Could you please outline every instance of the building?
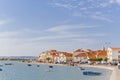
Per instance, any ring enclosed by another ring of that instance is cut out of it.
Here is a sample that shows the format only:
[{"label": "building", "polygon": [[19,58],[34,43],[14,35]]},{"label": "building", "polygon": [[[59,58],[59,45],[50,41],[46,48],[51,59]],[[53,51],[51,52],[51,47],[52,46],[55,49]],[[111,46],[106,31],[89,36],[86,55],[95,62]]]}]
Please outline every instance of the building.
[{"label": "building", "polygon": [[89,49],[83,50],[79,49],[75,51],[74,52],[74,61],[76,62],[80,62],[78,61],[85,62],[89,60],[87,59],[96,59],[96,54],[94,53],[95,52]]},{"label": "building", "polygon": [[111,47],[107,49],[107,52],[108,58],[110,62],[115,61],[120,61],[120,48]]},{"label": "building", "polygon": [[[72,58],[73,60],[73,54],[71,53],[58,51],[56,50],[49,50],[44,52],[43,52],[39,54],[38,61],[42,62],[46,62],[57,63],[65,63],[71,60]],[[48,60],[49,58],[49,62]]]},{"label": "building", "polygon": [[96,56],[98,57],[96,58],[102,58],[103,60],[107,58],[108,57],[107,52],[104,48],[103,50],[98,50],[95,52],[97,52]]}]

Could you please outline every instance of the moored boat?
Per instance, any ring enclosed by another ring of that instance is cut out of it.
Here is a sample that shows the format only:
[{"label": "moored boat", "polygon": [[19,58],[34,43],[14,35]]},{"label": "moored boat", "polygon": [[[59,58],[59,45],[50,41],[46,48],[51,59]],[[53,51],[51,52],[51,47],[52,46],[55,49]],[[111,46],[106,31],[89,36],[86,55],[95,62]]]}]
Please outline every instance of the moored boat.
[{"label": "moored boat", "polygon": [[84,70],[86,69],[82,67],[80,67],[77,69]]},{"label": "moored boat", "polygon": [[49,68],[53,68],[53,66],[49,66]]},{"label": "moored boat", "polygon": [[100,72],[90,71],[85,71],[84,70],[83,75],[101,75],[101,73]]},{"label": "moored boat", "polygon": [[5,63],[5,65],[14,65],[11,63]]},{"label": "moored boat", "polygon": [[33,66],[30,64],[28,64],[28,66]]},{"label": "moored boat", "polygon": [[2,71],[1,67],[0,70],[1,71]]}]

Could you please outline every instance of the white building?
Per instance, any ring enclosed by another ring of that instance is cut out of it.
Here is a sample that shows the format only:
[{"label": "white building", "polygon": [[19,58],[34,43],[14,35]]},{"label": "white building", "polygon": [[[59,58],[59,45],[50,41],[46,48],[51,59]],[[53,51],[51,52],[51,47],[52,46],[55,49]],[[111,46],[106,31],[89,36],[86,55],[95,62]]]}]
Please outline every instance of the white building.
[{"label": "white building", "polygon": [[108,48],[107,50],[108,58],[110,62],[113,61],[120,61],[120,48]]}]

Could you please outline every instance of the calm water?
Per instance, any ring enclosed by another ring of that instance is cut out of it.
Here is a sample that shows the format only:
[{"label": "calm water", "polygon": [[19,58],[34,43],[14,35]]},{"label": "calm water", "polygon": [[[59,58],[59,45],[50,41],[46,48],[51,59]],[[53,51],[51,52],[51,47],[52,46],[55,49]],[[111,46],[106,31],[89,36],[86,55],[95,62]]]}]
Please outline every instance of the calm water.
[{"label": "calm water", "polygon": [[52,71],[51,72],[47,72],[45,71],[49,69],[47,65],[40,65],[38,68],[37,65],[27,66],[27,64],[18,62],[11,62],[15,65],[4,65],[4,63],[7,63],[2,61],[1,60],[0,64],[3,64],[3,67],[0,67],[4,70],[2,71],[0,71],[0,80],[109,80],[109,79],[111,72],[110,70],[101,69],[93,68],[85,68],[86,70],[90,70],[102,72],[102,75],[98,76],[86,76],[81,73],[84,71],[79,70],[78,67],[67,66],[61,67],[63,66],[54,66]]}]

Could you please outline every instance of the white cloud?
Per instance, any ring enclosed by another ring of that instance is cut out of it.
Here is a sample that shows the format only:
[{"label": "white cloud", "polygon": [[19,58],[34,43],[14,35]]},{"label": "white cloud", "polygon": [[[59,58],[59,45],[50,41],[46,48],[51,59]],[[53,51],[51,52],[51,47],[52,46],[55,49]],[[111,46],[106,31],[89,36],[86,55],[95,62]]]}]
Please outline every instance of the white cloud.
[{"label": "white cloud", "polygon": [[87,37],[89,36],[92,37],[108,37],[109,35],[105,33],[90,33],[92,34],[88,34]]},{"label": "white cloud", "polygon": [[84,25],[80,24],[82,25],[63,25],[52,27],[46,30],[46,31],[57,32],[67,31],[70,30],[83,29],[96,28],[98,26],[88,26]]},{"label": "white cloud", "polygon": [[4,19],[0,19],[0,26],[2,26],[7,24],[13,21],[11,20],[13,19],[6,18],[2,18]]},{"label": "white cloud", "polygon": [[61,3],[52,3],[51,5],[63,8],[70,9],[78,7],[76,6],[71,4],[67,4],[63,3],[65,4]]},{"label": "white cloud", "polygon": [[73,34],[68,34],[70,35],[66,34],[68,35],[55,35],[47,36],[43,36],[35,37],[28,40],[31,41],[36,41],[47,40],[45,41],[52,40],[60,40],[64,39],[62,40],[67,39],[74,38],[81,37],[81,35]]},{"label": "white cloud", "polygon": [[100,16],[96,15],[91,15],[91,19],[92,18],[105,21],[110,22],[114,22],[112,20],[103,16],[98,15]]},{"label": "white cloud", "polygon": [[120,0],[116,0],[116,2],[120,4]]},{"label": "white cloud", "polygon": [[[69,10],[70,9],[72,9],[71,14],[74,16],[89,18],[96,19],[109,22],[114,22],[114,20],[112,16],[116,16],[113,14],[111,17],[111,12],[108,11],[112,9],[109,8],[113,8],[117,9],[116,8],[111,6],[116,5],[120,5],[120,0],[107,0],[103,1],[97,0],[96,1],[92,0],[88,0],[86,1],[82,0],[78,0],[72,1],[73,0],[68,1],[64,1],[64,0],[62,1],[57,2],[59,1],[57,1],[53,2],[52,5],[53,7],[53,5],[57,7],[61,7],[65,8]],[[98,13],[97,15],[96,12],[100,12],[100,14]],[[102,15],[103,13],[104,15],[104,16]]]},{"label": "white cloud", "polygon": [[9,37],[18,36],[19,32],[13,31],[3,31],[5,32],[0,32],[0,38],[4,38]]},{"label": "white cloud", "polygon": [[3,25],[7,23],[9,21],[7,20],[0,20],[0,25]]},{"label": "white cloud", "polygon": [[111,3],[116,3],[120,5],[120,0],[109,0],[109,3],[113,4]]},{"label": "white cloud", "polygon": [[[63,25],[52,27],[46,30],[44,30],[40,33],[39,34],[38,30],[26,29],[15,31],[10,31],[0,32],[0,47],[1,53],[6,53],[6,55],[17,55],[16,53],[18,52],[20,56],[20,53],[26,53],[23,55],[26,55],[30,53],[32,54],[34,52],[36,54],[38,54],[40,50],[51,49],[72,50],[74,45],[75,47],[73,48],[82,47],[87,47],[97,43],[97,42],[94,37],[98,37],[98,36],[102,37],[106,35],[98,33],[94,34],[89,32],[84,32],[83,28],[84,29],[93,29],[98,27],[96,26],[87,26],[82,24],[80,25]],[[68,32],[66,33],[60,34],[56,34],[56,32],[60,32],[63,31]],[[34,36],[30,36],[30,34],[36,35]],[[83,31],[83,33],[80,32]],[[38,35],[41,34],[43,35]],[[23,36],[26,35],[25,37]],[[22,37],[19,37],[20,36]],[[10,53],[12,54],[9,54]]]}]

